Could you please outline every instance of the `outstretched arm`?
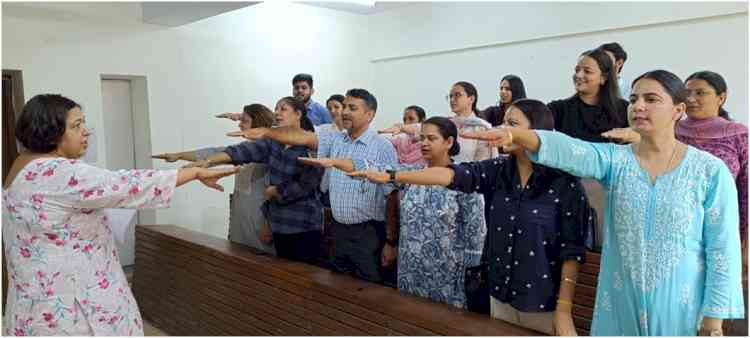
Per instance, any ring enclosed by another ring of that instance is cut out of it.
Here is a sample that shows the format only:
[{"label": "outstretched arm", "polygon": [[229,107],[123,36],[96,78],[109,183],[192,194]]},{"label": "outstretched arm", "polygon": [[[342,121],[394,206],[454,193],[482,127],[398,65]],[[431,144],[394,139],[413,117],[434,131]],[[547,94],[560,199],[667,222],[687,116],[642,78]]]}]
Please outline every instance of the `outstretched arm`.
[{"label": "outstretched arm", "polygon": [[243,137],[249,140],[256,140],[264,138],[271,139],[283,144],[290,145],[297,145],[306,146],[310,149],[315,150],[318,148],[318,136],[313,132],[306,131],[300,128],[290,127],[280,127],[278,128],[253,128],[242,131],[231,132],[227,134],[227,136],[234,137]]},{"label": "outstretched arm", "polygon": [[[405,184],[428,185],[447,186],[452,182],[454,174],[453,169],[444,167],[431,167],[417,171],[405,171],[397,172],[395,176],[395,182]],[[347,174],[352,177],[360,177],[365,178],[375,183],[386,184],[390,178],[388,172],[378,171],[356,171]]]}]

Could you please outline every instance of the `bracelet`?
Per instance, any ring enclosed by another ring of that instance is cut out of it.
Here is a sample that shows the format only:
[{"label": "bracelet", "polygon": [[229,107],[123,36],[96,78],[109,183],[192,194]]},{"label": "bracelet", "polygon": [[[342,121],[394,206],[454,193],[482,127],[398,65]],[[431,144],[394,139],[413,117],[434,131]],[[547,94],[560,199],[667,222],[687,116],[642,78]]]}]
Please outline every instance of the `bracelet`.
[{"label": "bracelet", "polygon": [[565,282],[567,282],[575,285],[576,283],[576,281],[567,277],[564,277],[563,280]]},{"label": "bracelet", "polygon": [[557,302],[559,304],[569,305],[571,306],[574,304],[571,302],[566,300],[560,299],[558,299]]},{"label": "bracelet", "polygon": [[509,143],[512,144],[513,142],[513,135],[511,131],[509,130],[511,129],[507,129],[508,134],[509,138]]}]

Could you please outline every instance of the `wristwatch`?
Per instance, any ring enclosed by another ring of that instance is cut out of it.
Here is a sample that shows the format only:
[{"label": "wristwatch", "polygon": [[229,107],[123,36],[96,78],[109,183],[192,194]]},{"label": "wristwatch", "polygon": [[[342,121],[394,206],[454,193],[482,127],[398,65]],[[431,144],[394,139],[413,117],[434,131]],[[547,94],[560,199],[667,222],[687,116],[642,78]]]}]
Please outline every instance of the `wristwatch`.
[{"label": "wristwatch", "polygon": [[388,183],[392,183],[390,184],[396,183],[396,171],[394,170],[387,170],[385,171],[389,174],[389,178]]}]

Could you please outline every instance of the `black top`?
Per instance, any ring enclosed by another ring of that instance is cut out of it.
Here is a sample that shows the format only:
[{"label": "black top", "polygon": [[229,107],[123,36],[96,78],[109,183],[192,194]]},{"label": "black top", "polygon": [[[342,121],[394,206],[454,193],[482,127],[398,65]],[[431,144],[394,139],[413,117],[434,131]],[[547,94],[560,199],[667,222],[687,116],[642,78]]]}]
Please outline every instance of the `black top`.
[{"label": "black top", "polygon": [[596,106],[588,105],[576,95],[567,99],[551,101],[548,105],[553,114],[555,123],[555,130],[559,131],[572,137],[591,142],[607,143],[612,141],[601,136],[601,133],[608,131],[615,128],[623,128],[628,127],[627,114],[628,102],[622,99],[618,99],[618,107],[617,112],[613,116],[607,112],[600,106]]},{"label": "black top", "polygon": [[577,178],[561,171],[535,164],[526,187],[521,187],[515,157],[511,157],[507,160],[495,159],[451,165],[455,173],[453,181],[447,188],[467,192],[478,192],[483,194],[487,205],[486,209],[490,295],[504,303],[508,303],[516,309],[525,312],[547,312],[555,310],[560,284],[561,269],[564,261],[570,259],[585,262],[586,236],[595,225],[596,217]]},{"label": "black top", "polygon": [[487,108],[481,112],[480,117],[484,119],[488,122],[494,127],[502,124],[503,123],[505,111],[507,110],[507,105],[499,105],[497,106],[491,106]]}]

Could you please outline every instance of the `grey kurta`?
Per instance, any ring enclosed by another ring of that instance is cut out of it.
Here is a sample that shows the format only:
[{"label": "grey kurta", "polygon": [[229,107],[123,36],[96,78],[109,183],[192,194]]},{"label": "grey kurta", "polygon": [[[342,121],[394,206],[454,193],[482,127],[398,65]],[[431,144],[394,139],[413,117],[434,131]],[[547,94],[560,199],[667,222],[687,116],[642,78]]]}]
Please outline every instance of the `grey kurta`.
[{"label": "grey kurta", "polygon": [[[230,209],[229,239],[234,242],[252,247],[276,255],[274,245],[268,245],[260,241],[260,228],[267,221],[260,210],[264,200],[264,191],[266,187],[267,167],[263,164],[250,163],[242,166],[241,170],[235,175],[235,184]],[[196,158],[201,161],[213,154],[224,151],[224,147],[196,149]]]}]

